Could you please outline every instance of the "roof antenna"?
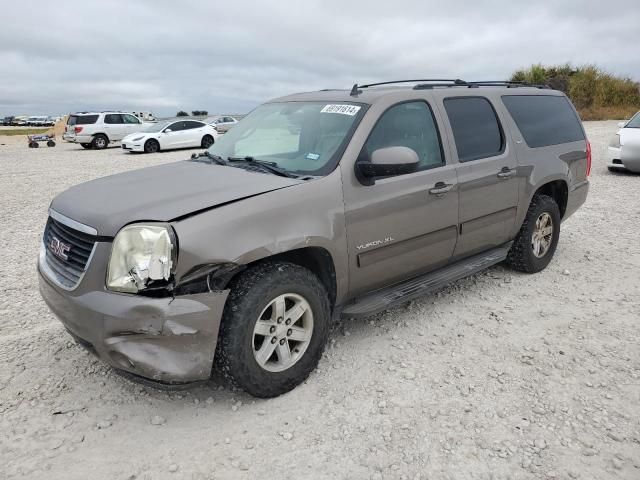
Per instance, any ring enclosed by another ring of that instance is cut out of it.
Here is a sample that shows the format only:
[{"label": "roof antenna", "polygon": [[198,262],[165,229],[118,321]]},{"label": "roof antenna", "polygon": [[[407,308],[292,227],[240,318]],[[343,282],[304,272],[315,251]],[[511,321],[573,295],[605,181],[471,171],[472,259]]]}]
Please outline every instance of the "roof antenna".
[{"label": "roof antenna", "polygon": [[358,89],[358,85],[359,84],[355,83],[352,88],[350,94],[350,96],[358,96],[362,91]]}]

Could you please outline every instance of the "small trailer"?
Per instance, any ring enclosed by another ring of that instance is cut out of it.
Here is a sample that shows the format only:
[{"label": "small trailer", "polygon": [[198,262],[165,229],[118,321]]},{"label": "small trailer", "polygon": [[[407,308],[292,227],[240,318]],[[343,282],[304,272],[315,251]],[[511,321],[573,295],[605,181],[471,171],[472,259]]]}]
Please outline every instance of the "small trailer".
[{"label": "small trailer", "polygon": [[46,142],[48,147],[55,147],[56,145],[55,139],[55,135],[47,134],[36,134],[32,135],[27,135],[28,143],[29,148],[39,148],[39,142]]}]

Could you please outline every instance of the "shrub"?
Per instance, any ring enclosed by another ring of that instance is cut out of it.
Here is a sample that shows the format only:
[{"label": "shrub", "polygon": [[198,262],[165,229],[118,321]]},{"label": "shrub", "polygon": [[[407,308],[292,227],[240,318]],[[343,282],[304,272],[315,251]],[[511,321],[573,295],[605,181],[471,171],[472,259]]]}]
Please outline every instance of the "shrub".
[{"label": "shrub", "polygon": [[575,69],[569,64],[557,66],[544,66],[540,64],[535,64],[528,68],[516,70],[511,76],[511,80],[546,85],[554,89],[562,91],[568,95],[578,110],[583,120],[621,119],[627,118],[640,109],[640,85],[628,78],[617,77],[593,65],[586,65]]},{"label": "shrub", "polygon": [[188,112],[184,111],[179,111],[178,113],[177,111],[176,117],[189,116]]}]

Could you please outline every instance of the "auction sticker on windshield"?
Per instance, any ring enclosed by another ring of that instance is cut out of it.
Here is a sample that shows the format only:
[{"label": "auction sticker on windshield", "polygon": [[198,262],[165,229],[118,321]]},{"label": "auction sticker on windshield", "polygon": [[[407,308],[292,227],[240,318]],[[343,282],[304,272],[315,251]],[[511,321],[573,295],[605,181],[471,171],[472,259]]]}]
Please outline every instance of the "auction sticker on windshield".
[{"label": "auction sticker on windshield", "polygon": [[322,108],[321,113],[333,113],[342,114],[346,115],[353,116],[357,114],[361,107],[359,106],[345,104],[339,105],[341,104],[328,104]]}]

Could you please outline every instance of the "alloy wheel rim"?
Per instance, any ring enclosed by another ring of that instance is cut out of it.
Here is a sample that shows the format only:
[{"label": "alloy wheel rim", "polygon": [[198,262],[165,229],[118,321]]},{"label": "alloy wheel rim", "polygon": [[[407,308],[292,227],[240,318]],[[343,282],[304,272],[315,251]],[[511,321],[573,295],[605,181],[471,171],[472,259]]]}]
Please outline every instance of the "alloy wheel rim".
[{"label": "alloy wheel rim", "polygon": [[553,221],[551,217],[547,212],[543,212],[537,219],[535,223],[535,227],[532,234],[531,243],[534,256],[541,258],[547,254],[551,247],[553,236]]},{"label": "alloy wheel rim", "polygon": [[313,332],[313,313],[309,304],[305,298],[297,294],[287,293],[272,299],[257,318],[253,331],[252,344],[254,357],[259,366],[265,370],[272,372],[280,372],[288,369],[300,360],[308,348]]}]

